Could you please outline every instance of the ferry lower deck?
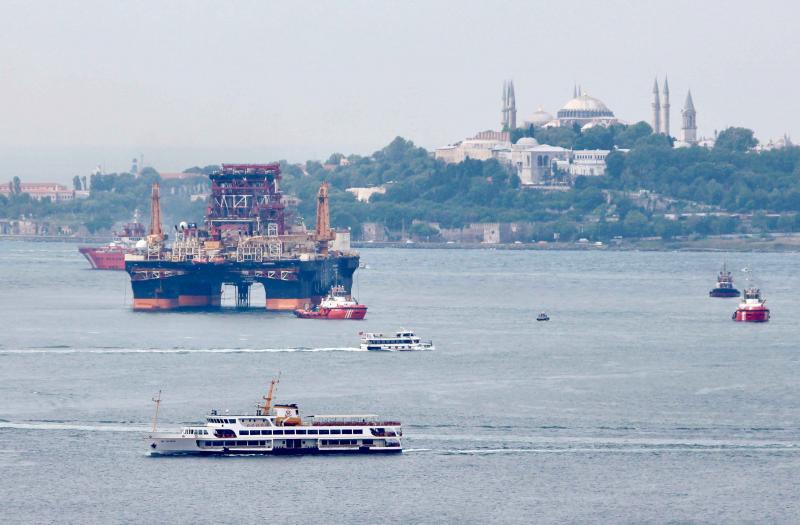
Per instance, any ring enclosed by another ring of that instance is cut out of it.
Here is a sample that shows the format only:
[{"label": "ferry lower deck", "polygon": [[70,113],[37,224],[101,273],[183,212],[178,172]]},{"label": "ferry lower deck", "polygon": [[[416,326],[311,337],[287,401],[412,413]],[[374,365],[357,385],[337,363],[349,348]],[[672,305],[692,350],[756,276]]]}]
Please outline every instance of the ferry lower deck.
[{"label": "ferry lower deck", "polygon": [[243,416],[231,417],[216,417],[211,415],[206,426],[184,427],[181,432],[154,432],[147,436],[151,455],[179,455],[188,454],[211,455],[244,454],[295,454],[352,453],[402,453],[400,422],[370,420],[348,421],[340,424],[323,422],[309,425],[296,425],[276,426],[274,417]]}]

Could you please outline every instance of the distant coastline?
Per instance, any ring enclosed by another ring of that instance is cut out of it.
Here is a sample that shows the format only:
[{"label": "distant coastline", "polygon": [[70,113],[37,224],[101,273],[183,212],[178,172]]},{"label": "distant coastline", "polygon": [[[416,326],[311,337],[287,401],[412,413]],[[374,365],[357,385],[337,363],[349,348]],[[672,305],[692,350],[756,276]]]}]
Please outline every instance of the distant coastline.
[{"label": "distant coastline", "polygon": [[461,243],[423,242],[353,242],[352,246],[359,249],[380,248],[425,249],[484,249],[507,250],[548,250],[571,251],[679,251],[712,252],[800,252],[800,233],[774,234],[765,237],[759,236],[740,236],[730,235],[680,240],[642,239],[624,239],[618,242],[598,246],[592,243],[550,242],[546,244],[532,243]]},{"label": "distant coastline", "polygon": [[[598,246],[592,243],[567,242],[529,243],[479,243],[461,242],[448,244],[444,242],[417,242],[409,243],[402,241],[371,242],[353,241],[352,246],[358,249],[383,248],[418,249],[453,249],[540,250],[575,251],[644,251],[759,252],[800,252],[800,233],[778,233],[765,236],[751,235],[734,235],[712,236],[696,239],[667,240],[655,239],[625,239]],[[83,236],[79,237],[24,235],[0,235],[0,241],[55,242],[83,244],[106,244],[112,240],[112,236]]]}]

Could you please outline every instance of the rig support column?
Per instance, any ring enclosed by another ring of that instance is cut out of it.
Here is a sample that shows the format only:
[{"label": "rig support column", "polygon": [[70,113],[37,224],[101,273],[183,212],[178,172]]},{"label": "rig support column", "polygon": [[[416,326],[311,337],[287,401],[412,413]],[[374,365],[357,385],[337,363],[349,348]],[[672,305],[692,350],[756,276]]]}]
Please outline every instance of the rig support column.
[{"label": "rig support column", "polygon": [[237,283],[236,288],[237,289],[236,306],[238,308],[248,308],[250,305],[250,289],[251,283]]}]

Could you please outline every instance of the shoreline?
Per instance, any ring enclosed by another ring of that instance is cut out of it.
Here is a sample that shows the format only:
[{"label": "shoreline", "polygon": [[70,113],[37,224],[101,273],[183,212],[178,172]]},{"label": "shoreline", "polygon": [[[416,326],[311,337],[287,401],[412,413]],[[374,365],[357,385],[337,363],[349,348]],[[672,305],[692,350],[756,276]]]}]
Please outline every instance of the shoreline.
[{"label": "shoreline", "polygon": [[[729,236],[707,237],[693,240],[625,239],[597,246],[592,243],[562,242],[550,242],[546,244],[530,243],[457,243],[449,244],[441,242],[369,242],[355,241],[350,244],[356,249],[383,248],[408,249],[433,249],[456,250],[472,249],[546,251],[642,251],[739,252],[791,253],[800,252],[800,232],[789,234],[772,234],[767,237],[755,236]],[[106,244],[112,240],[112,236],[92,236],[76,237],[21,235],[0,235],[0,241],[43,242],[56,242],[76,244]]]},{"label": "shoreline", "polygon": [[675,240],[629,239],[599,246],[589,243],[550,242],[546,244],[530,243],[517,244],[513,243],[455,243],[451,244],[436,242],[351,242],[352,247],[358,249],[381,248],[414,249],[450,249],[454,250],[467,249],[520,250],[535,251],[643,251],[664,252],[668,251],[707,252],[745,252],[790,253],[800,252],[800,234],[783,234],[779,236],[742,238],[718,237],[710,237],[693,240]]}]

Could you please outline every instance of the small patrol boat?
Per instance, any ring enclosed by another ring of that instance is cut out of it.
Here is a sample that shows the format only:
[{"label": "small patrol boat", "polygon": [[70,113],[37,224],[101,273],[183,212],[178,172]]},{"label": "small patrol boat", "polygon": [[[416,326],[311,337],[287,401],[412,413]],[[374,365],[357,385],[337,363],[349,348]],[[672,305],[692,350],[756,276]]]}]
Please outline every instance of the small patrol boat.
[{"label": "small patrol boat", "polygon": [[536,317],[536,321],[548,321],[551,319],[550,318],[546,312],[542,312]]},{"label": "small patrol boat", "polygon": [[158,412],[161,401],[161,392],[153,401],[157,404],[152,431],[146,437],[150,455],[232,455],[236,454],[255,455],[346,453],[402,453],[402,427],[399,421],[386,420],[371,414],[349,415],[322,415],[302,417],[296,404],[272,404],[273,396],[278,379],[273,379],[267,395],[263,397],[264,404],[258,404],[255,413],[227,414],[212,410],[205,418],[205,423],[183,427],[180,431],[157,431]]}]

